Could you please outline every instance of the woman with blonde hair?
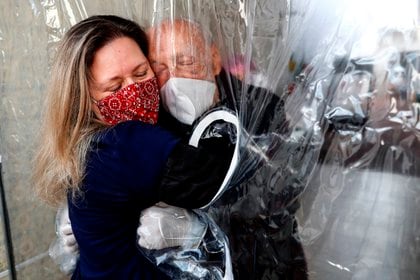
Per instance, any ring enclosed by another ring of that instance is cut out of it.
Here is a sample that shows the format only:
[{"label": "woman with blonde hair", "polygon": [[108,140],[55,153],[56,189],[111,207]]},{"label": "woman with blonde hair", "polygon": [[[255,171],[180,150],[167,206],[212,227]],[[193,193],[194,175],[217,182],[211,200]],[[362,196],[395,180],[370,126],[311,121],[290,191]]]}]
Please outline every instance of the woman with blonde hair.
[{"label": "woman with blonde hair", "polygon": [[171,134],[157,126],[159,107],[159,93],[156,79],[147,59],[148,51],[146,35],[135,22],[115,16],[93,16],[78,23],[67,32],[61,43],[52,69],[41,135],[41,142],[35,160],[34,178],[37,194],[50,205],[58,206],[67,200],[72,228],[80,250],[80,258],[71,279],[165,279],[163,275],[145,259],[136,246],[136,231],[141,211],[160,201],[182,207],[194,208],[204,205],[214,196],[226,173],[231,160],[226,160],[227,148],[224,142],[211,141],[206,147],[193,148]]}]

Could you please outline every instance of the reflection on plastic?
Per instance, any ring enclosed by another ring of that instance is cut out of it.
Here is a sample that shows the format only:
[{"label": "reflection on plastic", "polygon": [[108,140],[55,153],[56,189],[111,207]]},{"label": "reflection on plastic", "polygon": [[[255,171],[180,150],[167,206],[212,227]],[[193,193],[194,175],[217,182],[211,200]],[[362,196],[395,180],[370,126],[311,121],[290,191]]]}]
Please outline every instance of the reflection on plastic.
[{"label": "reflection on plastic", "polygon": [[233,279],[232,272],[228,241],[223,233],[213,221],[203,211],[188,211],[184,209],[160,203],[143,211],[140,220],[141,227],[138,230],[138,241],[139,247],[145,255],[151,261],[173,279],[219,279],[229,280]]},{"label": "reflection on plastic", "polygon": [[[141,24],[154,25],[162,18],[184,17],[211,27],[210,33],[220,49],[223,69],[227,72],[221,77],[228,96],[233,100],[242,128],[247,132],[240,140],[243,148],[235,180],[242,183],[232,187],[229,194],[209,209],[201,219],[205,223],[213,220],[231,240],[243,238],[253,245],[267,245],[267,254],[256,252],[256,262],[276,263],[273,243],[291,232],[303,245],[309,274],[318,279],[369,278],[418,279],[420,191],[419,187],[420,163],[420,57],[418,17],[418,1],[316,1],[239,1],[122,1],[32,1],[16,4],[1,4],[4,10],[12,11],[11,16],[5,15],[0,27],[2,43],[1,52],[3,64],[2,108],[1,147],[6,159],[26,158],[30,128],[34,126],[33,120],[45,86],[47,64],[63,34],[74,23],[92,14],[114,13],[138,20]],[[230,239],[233,266],[242,265],[240,257],[253,254],[249,247],[233,244]],[[226,243],[216,242],[206,246],[206,250],[188,252],[201,260],[199,252],[218,251]],[[279,107],[271,108],[272,93],[284,99],[286,120]],[[44,49],[46,44],[50,55],[35,61],[24,55]],[[5,160],[5,173],[20,169],[16,163]],[[25,7],[32,12],[26,17],[33,22],[22,22]],[[269,109],[277,113],[267,122],[264,115]],[[44,45],[33,45],[39,37],[49,41]],[[52,248],[52,257],[60,260],[62,255]],[[6,174],[13,179],[23,177],[17,172]],[[174,250],[170,260],[184,257]],[[180,270],[193,271],[184,263],[179,264]],[[263,126],[273,134],[258,133]],[[224,240],[217,229],[214,240]],[[15,37],[25,42],[17,44],[11,42]],[[250,90],[254,99],[248,99]],[[291,217],[297,215],[296,224]]]}]

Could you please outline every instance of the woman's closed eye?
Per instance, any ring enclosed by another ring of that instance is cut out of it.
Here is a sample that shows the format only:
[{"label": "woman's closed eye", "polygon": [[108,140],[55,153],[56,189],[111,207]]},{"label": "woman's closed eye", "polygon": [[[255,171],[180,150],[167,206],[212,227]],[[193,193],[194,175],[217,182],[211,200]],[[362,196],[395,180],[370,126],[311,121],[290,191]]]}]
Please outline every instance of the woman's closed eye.
[{"label": "woman's closed eye", "polygon": [[137,72],[133,75],[137,78],[141,78],[145,77],[148,73],[147,69],[146,71]]},{"label": "woman's closed eye", "polygon": [[115,92],[119,90],[120,88],[121,90],[121,84],[115,84],[117,85],[113,85],[111,86],[106,88],[105,91],[108,92]]}]

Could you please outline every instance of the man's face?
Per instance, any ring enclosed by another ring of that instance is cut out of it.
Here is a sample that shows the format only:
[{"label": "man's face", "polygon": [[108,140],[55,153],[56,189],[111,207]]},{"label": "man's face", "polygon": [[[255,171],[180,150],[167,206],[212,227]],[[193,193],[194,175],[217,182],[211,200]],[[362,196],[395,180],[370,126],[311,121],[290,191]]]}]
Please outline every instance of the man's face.
[{"label": "man's face", "polygon": [[149,31],[149,60],[158,80],[160,88],[172,77],[214,81],[215,75],[219,74],[221,67],[219,54],[215,46],[210,46],[206,43],[202,33],[195,25],[187,21],[175,20],[173,23],[165,22],[154,28]]}]

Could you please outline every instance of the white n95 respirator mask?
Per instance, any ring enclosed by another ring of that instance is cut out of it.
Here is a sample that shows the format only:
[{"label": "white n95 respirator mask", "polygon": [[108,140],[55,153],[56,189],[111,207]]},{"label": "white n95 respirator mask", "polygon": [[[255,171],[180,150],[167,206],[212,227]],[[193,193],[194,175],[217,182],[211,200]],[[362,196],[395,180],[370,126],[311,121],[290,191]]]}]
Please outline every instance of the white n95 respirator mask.
[{"label": "white n95 respirator mask", "polygon": [[174,117],[179,121],[185,124],[191,125],[195,120],[212,106],[214,101],[214,96],[216,89],[215,83],[203,80],[184,78],[170,78],[163,86],[161,89],[161,97],[164,108]]}]

